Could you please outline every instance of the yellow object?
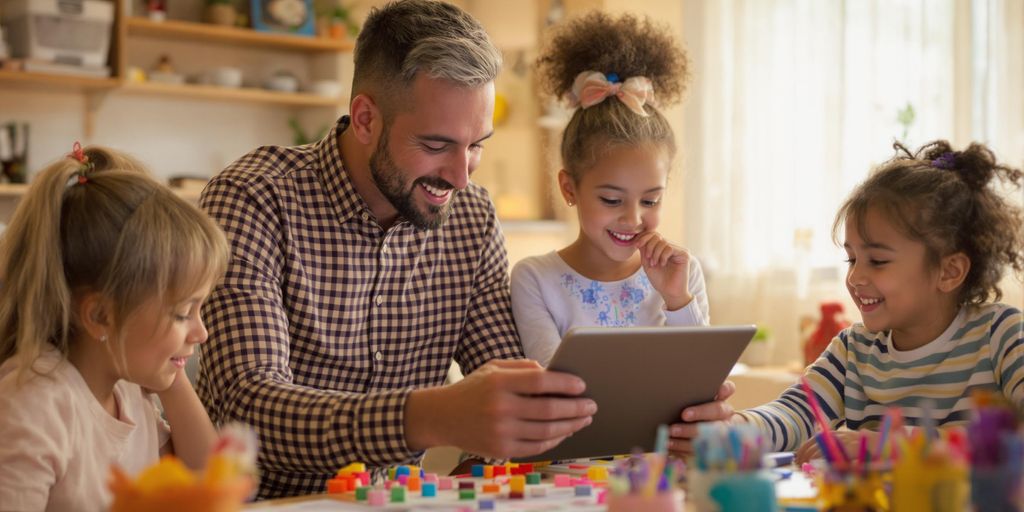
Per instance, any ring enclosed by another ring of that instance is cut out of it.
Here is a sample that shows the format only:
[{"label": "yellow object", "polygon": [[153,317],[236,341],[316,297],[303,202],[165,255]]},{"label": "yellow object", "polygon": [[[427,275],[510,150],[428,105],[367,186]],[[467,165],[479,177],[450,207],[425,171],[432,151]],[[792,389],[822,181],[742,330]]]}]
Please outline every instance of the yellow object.
[{"label": "yellow object", "polygon": [[495,126],[499,126],[507,120],[509,106],[506,97],[500,93],[496,93],[494,102],[493,123]]},{"label": "yellow object", "polygon": [[142,83],[147,81],[147,77],[145,71],[140,68],[132,66],[128,68],[126,75],[129,82],[136,83]]},{"label": "yellow object", "polygon": [[345,476],[356,473],[365,472],[366,470],[366,465],[363,463],[351,463],[346,466],[338,471],[337,476]]},{"label": "yellow object", "polygon": [[177,458],[169,455],[164,455],[157,464],[148,468],[141,473],[136,483],[139,490],[144,493],[150,493],[165,489],[192,485],[195,481],[195,477],[187,467]]},{"label": "yellow object", "polygon": [[907,511],[929,511],[936,512],[969,510],[969,501],[970,495],[968,467],[965,461],[959,460],[950,454],[945,440],[935,440],[928,443],[920,433],[909,441],[901,440],[900,456],[893,469],[893,510],[900,512]]},{"label": "yellow object", "polygon": [[110,488],[114,497],[110,512],[167,512],[187,510],[191,512],[235,512],[241,510],[242,505],[253,489],[254,483],[250,476],[238,472],[238,463],[223,455],[215,454],[209,459],[206,473],[200,478],[192,472],[178,459],[172,456],[165,456],[156,464],[144,470],[135,481],[116,465],[111,468]]},{"label": "yellow object", "polygon": [[511,492],[524,493],[526,483],[525,476],[521,475],[516,475],[511,477],[509,483]]},{"label": "yellow object", "polygon": [[236,463],[230,458],[223,455],[212,455],[208,463],[204,478],[204,483],[215,485],[226,483],[232,478],[236,477],[239,473]]},{"label": "yellow object", "polygon": [[892,473],[885,469],[862,472],[858,470],[840,472],[832,469],[822,469],[819,474],[817,485],[819,489],[818,506],[821,510],[869,510],[884,512],[891,510],[889,497],[885,490],[892,479]]},{"label": "yellow object", "polygon": [[587,471],[588,479],[595,482],[602,482],[608,480],[608,468],[605,466],[590,466]]},{"label": "yellow object", "polygon": [[968,470],[965,465],[941,460],[923,460],[915,456],[901,457],[893,472],[893,511],[929,511],[936,512],[969,510],[969,495]]}]

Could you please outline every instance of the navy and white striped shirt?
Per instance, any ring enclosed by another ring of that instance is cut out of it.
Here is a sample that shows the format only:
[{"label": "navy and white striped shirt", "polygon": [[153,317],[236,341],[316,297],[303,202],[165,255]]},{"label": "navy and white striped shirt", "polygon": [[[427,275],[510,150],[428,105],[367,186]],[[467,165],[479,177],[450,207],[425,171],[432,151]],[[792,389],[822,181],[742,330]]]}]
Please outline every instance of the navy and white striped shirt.
[{"label": "navy and white striped shirt", "polygon": [[[972,406],[971,395],[976,390],[987,390],[1003,395],[1019,409],[1024,409],[1024,337],[1021,311],[1004,304],[986,304],[979,306],[965,306],[942,335],[928,344],[910,351],[897,351],[888,332],[870,332],[860,323],[844,330],[835,338],[817,361],[807,368],[805,375],[833,428],[844,426],[852,430],[865,429],[877,430],[888,406],[899,406],[902,410],[906,425],[919,426],[924,415],[919,403],[922,398],[932,399],[934,406],[930,418],[938,425],[965,425],[969,420]],[[773,402],[738,413],[770,434],[776,451],[796,450],[815,430],[816,424],[801,386],[794,385]]]}]

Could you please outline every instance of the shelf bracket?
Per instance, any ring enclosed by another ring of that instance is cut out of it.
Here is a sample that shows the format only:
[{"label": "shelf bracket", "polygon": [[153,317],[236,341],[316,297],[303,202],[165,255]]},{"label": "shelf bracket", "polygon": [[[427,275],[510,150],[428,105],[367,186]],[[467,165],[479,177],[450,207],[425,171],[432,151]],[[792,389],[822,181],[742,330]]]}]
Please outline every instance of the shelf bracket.
[{"label": "shelf bracket", "polygon": [[109,94],[109,90],[91,90],[86,92],[83,116],[83,138],[88,140],[92,138],[95,128],[95,119],[97,113]]}]

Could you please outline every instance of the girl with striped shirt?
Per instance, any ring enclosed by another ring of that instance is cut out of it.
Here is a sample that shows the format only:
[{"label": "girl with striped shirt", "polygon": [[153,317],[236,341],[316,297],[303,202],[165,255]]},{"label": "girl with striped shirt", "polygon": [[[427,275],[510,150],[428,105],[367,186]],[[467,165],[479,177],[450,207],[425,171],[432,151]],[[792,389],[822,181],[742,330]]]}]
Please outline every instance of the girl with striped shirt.
[{"label": "girl with striped shirt", "polygon": [[[878,427],[888,406],[899,406],[909,427],[919,426],[929,421],[941,427],[964,425],[969,419],[972,392],[980,389],[1000,393],[1019,408],[1024,408],[1024,337],[1021,310],[1001,303],[1000,280],[1007,266],[1020,273],[1024,267],[1024,223],[1021,208],[1006,201],[999,191],[999,183],[1019,186],[1023,173],[997,163],[992,152],[981,144],[971,144],[965,151],[954,152],[946,141],[935,141],[912,154],[901,144],[894,145],[898,155],[878,168],[841,206],[833,224],[833,238],[838,242],[841,231],[848,258],[847,288],[863,320],[839,333],[805,374],[833,428],[847,427],[837,435],[853,454],[862,431],[867,432],[871,448],[877,445]],[[738,413],[734,420],[751,422],[769,434],[776,450],[796,450],[799,461],[820,456],[812,436],[816,426],[803,389],[794,385],[773,402]],[[922,399],[930,399],[930,405],[922,407]]]}]

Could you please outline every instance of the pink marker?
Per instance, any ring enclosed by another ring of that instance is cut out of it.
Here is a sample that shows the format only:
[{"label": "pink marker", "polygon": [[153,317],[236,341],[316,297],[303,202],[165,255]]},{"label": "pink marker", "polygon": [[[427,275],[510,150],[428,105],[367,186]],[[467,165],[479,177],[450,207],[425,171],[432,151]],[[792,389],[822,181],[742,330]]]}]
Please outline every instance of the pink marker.
[{"label": "pink marker", "polygon": [[813,413],[820,426],[826,447],[829,452],[830,457],[840,469],[844,468],[849,461],[845,457],[844,453],[839,446],[835,438],[827,420],[808,381],[805,376],[801,376],[801,384]]}]

